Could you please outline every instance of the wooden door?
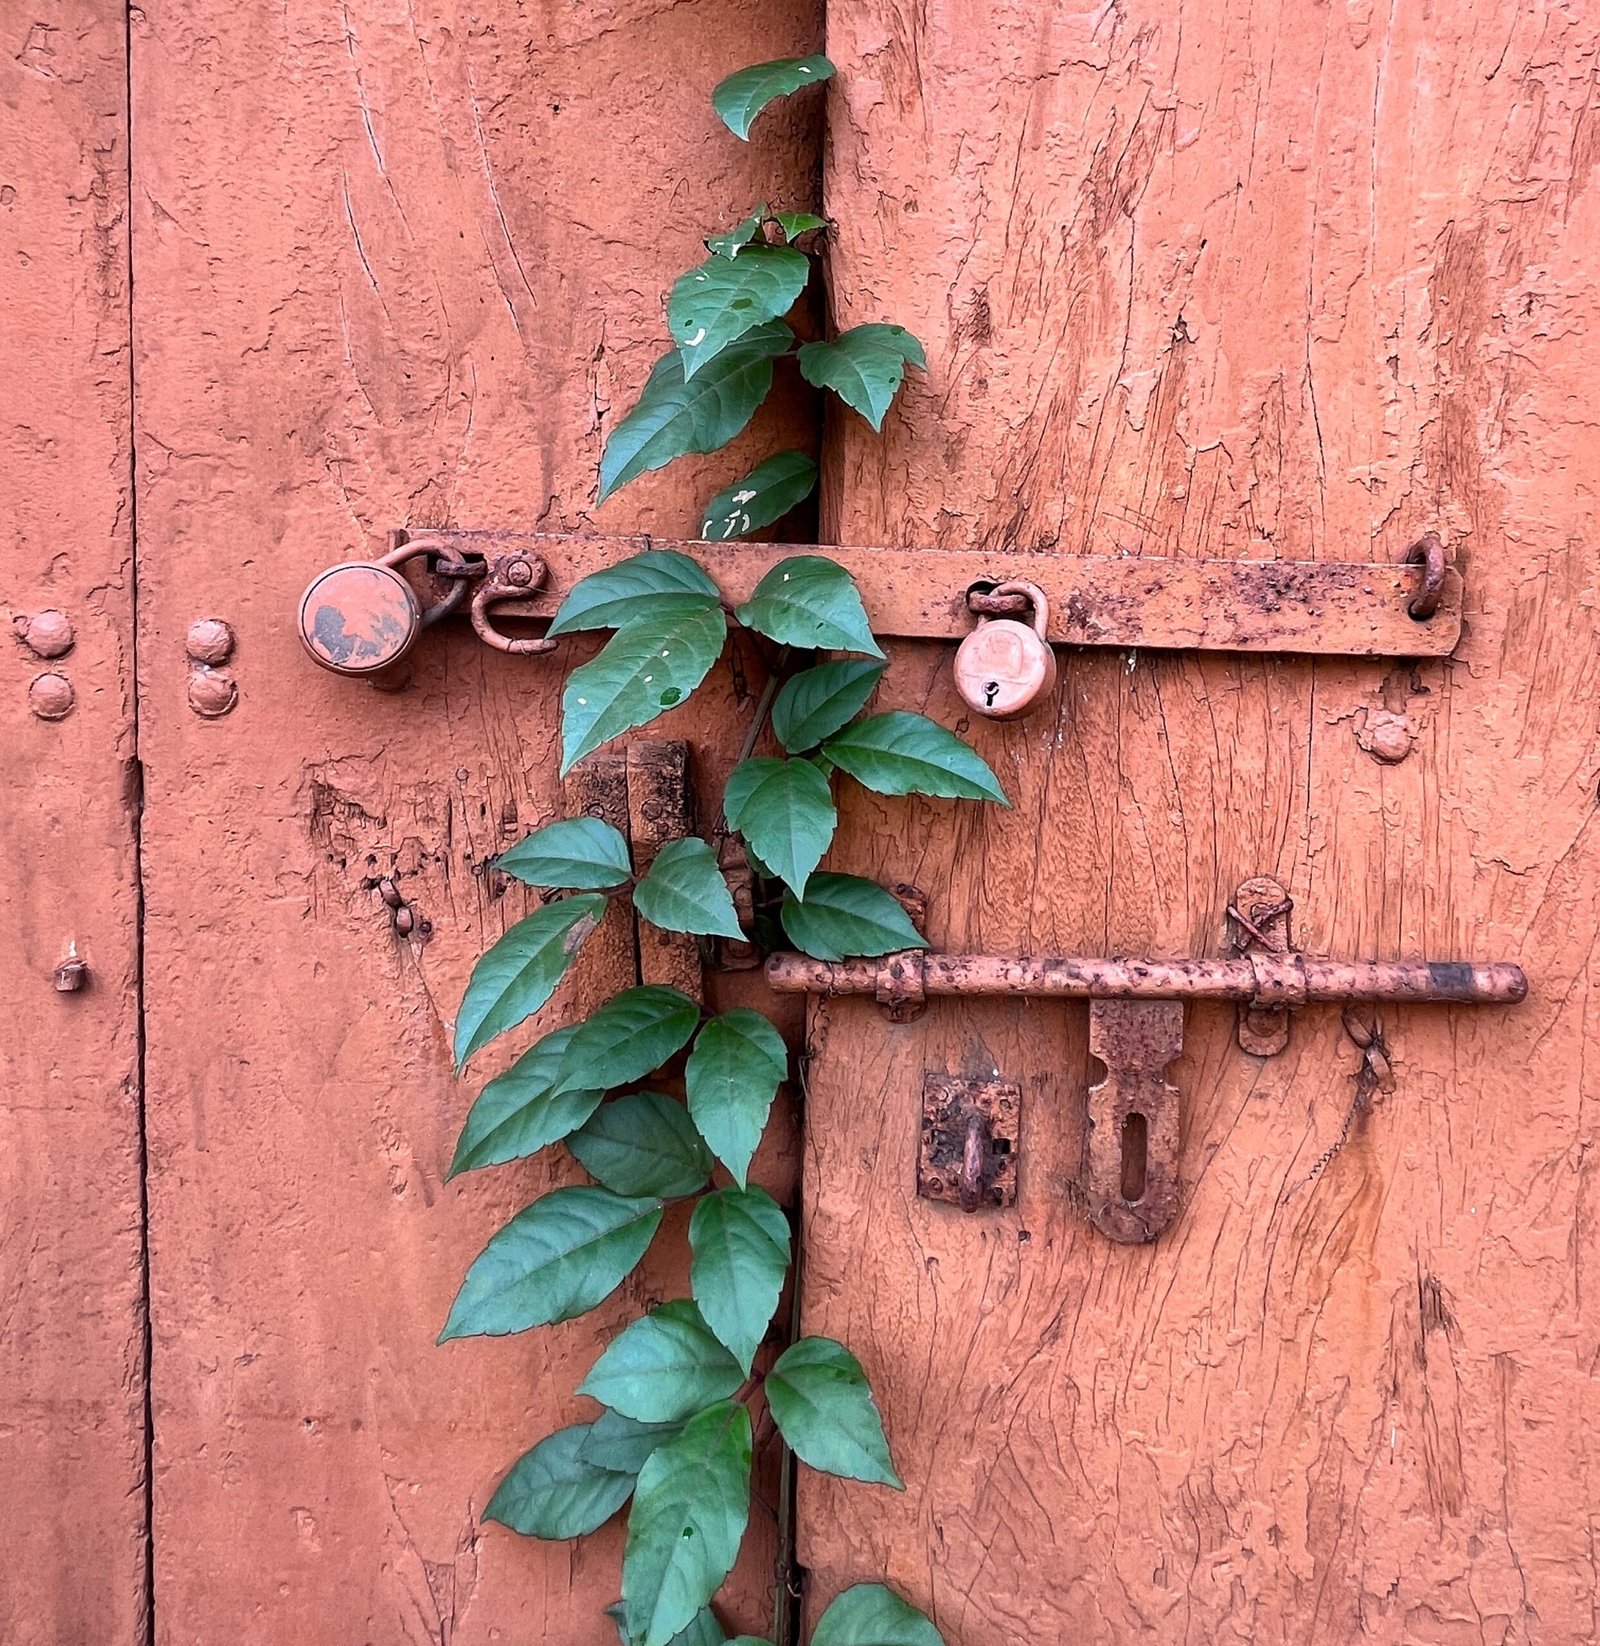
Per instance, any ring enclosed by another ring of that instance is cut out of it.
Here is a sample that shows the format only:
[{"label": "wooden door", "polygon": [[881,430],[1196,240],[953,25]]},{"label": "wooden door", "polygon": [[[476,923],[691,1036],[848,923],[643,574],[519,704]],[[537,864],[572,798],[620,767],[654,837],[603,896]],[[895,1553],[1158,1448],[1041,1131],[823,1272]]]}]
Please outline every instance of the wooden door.
[{"label": "wooden door", "polygon": [[[729,67],[819,43],[816,9],[715,0],[695,7],[320,0],[241,8],[230,0],[156,0],[134,12],[132,40],[136,382],[143,718],[156,1639],[172,1646],[615,1640],[601,1608],[618,1597],[619,1526],[569,1549],[479,1525],[488,1494],[514,1458],[578,1408],[571,1392],[614,1327],[684,1285],[681,1273],[648,1264],[610,1308],[538,1336],[434,1346],[462,1273],[486,1238],[562,1169],[547,1160],[442,1183],[475,1086],[451,1079],[448,1029],[473,959],[529,906],[525,890],[488,871],[491,854],[559,812],[554,665],[490,653],[466,631],[430,633],[406,690],[387,695],[311,667],[294,626],[299,590],[324,565],[381,551],[389,530],[445,525],[573,530],[589,523],[601,438],[637,392],[662,345],[661,296],[709,230],[733,225],[763,196],[811,206],[818,150],[806,125],[783,119],[748,148],[715,124],[708,93]],[[639,484],[594,523],[686,534],[726,474],[705,462]],[[733,459],[814,436],[815,415],[777,401]],[[749,1540],[743,1622],[761,1628],[775,1541],[770,1519]],[[574,987],[596,997],[635,982],[628,953],[586,955]],[[193,662],[187,632],[198,619],[225,619],[238,638],[225,664]],[[377,884],[391,876],[414,915],[400,935]]]},{"label": "wooden door", "polygon": [[[1395,1089],[1353,1113],[1361,1056],[1332,1008],[1298,1013],[1288,1051],[1266,1060],[1239,1051],[1230,1010],[1194,1006],[1174,1078],[1185,1094],[1179,1221],[1151,1247],[1111,1245],[1074,1208],[1089,1060],[1081,1006],[947,1002],[896,1028],[866,999],[813,1009],[805,1165],[806,1327],[851,1342],[883,1397],[905,1497],[806,1477],[798,1526],[814,1600],[877,1572],[934,1612],[950,1646],[1009,1641],[1576,1641],[1596,1638],[1592,995],[1597,888],[1596,392],[1585,338],[1596,322],[1596,16],[1591,7],[1134,3],[1102,7],[829,0],[831,291],[839,325],[893,317],[926,341],[931,369],[879,442],[848,416],[829,426],[824,536],[839,542],[1008,545],[1018,557],[1104,553],[1394,560],[1429,525],[1451,538],[1467,575],[1467,633],[1451,663],[1420,665],[1069,654],[1055,701],[1021,724],[970,728],[1015,798],[1010,814],[856,797],[847,867],[924,887],[934,945],[999,953],[1218,954],[1232,888],[1262,872],[1290,888],[1304,948],[1338,956],[1520,959],[1534,984],[1524,1007],[1384,1010]],[[970,1216],[913,1197],[920,1086],[925,1070],[1007,1075],[1023,1085],[1020,1197],[1014,1211]],[[906,648],[890,674],[890,701],[956,720],[947,654]],[[1406,757],[1384,764],[1372,732],[1402,716]]]}]

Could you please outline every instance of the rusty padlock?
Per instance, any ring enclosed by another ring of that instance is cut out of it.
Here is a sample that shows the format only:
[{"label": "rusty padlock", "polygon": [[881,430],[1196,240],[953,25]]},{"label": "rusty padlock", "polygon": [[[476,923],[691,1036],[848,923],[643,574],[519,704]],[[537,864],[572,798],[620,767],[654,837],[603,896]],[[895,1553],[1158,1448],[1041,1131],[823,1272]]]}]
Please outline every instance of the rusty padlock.
[{"label": "rusty padlock", "polygon": [[433,551],[433,545],[426,539],[406,543],[377,560],[341,562],[317,574],[302,595],[298,613],[301,638],[311,657],[323,667],[343,675],[371,675],[400,661],[411,650],[423,628],[460,605],[467,592],[465,580],[457,582],[441,606],[424,611],[412,587],[397,569],[408,561]]},{"label": "rusty padlock", "polygon": [[976,712],[991,719],[1006,720],[1022,717],[1053,690],[1057,673],[1055,657],[1047,638],[1049,603],[1043,589],[1027,581],[1012,580],[999,584],[989,593],[994,597],[1021,595],[1032,605],[1032,623],[1011,617],[979,617],[978,626],[959,644],[954,663],[955,684],[963,699]]}]

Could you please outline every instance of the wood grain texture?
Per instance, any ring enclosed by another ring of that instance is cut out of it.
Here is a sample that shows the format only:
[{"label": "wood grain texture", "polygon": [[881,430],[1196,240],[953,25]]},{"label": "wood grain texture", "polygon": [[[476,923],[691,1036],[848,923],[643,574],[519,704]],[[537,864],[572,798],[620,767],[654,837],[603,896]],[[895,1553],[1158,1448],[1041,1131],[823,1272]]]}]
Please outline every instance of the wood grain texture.
[{"label": "wood grain texture", "polygon": [[[969,726],[1016,802],[1012,812],[859,797],[845,809],[848,866],[923,887],[936,947],[993,952],[1216,954],[1233,886],[1267,872],[1291,889],[1303,948],[1358,959],[1453,954],[1520,960],[1534,985],[1524,1006],[1382,1008],[1396,1089],[1352,1114],[1361,1057],[1330,1008],[1298,1012],[1287,1053],[1258,1061],[1238,1051],[1230,1009],[1194,1006],[1172,1080],[1185,1092],[1181,1207],[1152,1248],[1114,1247],[1074,1207],[1089,1059],[1081,1005],[936,1001],[916,1024],[887,1026],[870,1000],[818,1003],[810,1020],[805,1327],[849,1342],[879,1389],[905,1494],[805,1477],[799,1518],[813,1612],[842,1585],[882,1574],[934,1613],[951,1646],[1010,1641],[1564,1642],[1595,1639],[1596,1366],[1593,1036],[1597,898],[1596,391],[1583,340],[1596,325],[1596,17],[1591,8],[1134,4],[1097,8],[832,0],[827,47],[837,66],[826,189],[837,322],[899,321],[924,339],[930,362],[878,439],[845,414],[829,438],[823,536],[850,543],[1013,541],[1045,553],[1229,554],[1264,536],[1286,557],[1394,557],[1428,524],[1460,544],[1467,574],[1466,634],[1454,665],[1072,657],[1050,708],[1012,727]],[[973,1217],[913,1199],[918,1097],[926,1070],[1015,1079],[1023,1088],[1018,1206]],[[899,647],[884,698],[959,722],[944,656]],[[1384,765],[1368,727],[1401,716],[1411,753]]]},{"label": "wood grain texture", "polygon": [[[123,7],[100,0],[58,0],[50,5],[6,7],[0,19],[0,321],[6,366],[0,414],[0,568],[4,575],[4,669],[0,679],[0,862],[5,892],[0,961],[7,1008],[0,1043],[0,1472],[6,1484],[0,1499],[0,1640],[134,1645],[145,1637],[144,1317],[141,1247],[136,842],[138,789],[134,747],[126,92]],[[47,610],[63,613],[76,638],[64,656],[41,658],[21,639],[31,620]],[[73,710],[47,722],[29,712],[30,683],[48,671],[69,682]],[[57,994],[51,976],[71,952],[88,964],[86,987]]]},{"label": "wood grain texture", "polygon": [[[158,1638],[175,1646],[546,1640],[612,1646],[601,1608],[619,1593],[620,1524],[576,1545],[540,1545],[479,1522],[485,1500],[518,1452],[585,1409],[571,1393],[614,1326],[685,1285],[679,1257],[649,1262],[612,1303],[562,1329],[433,1346],[460,1276],[491,1231],[568,1169],[543,1159],[442,1185],[459,1123],[494,1056],[450,1077],[450,1022],[473,960],[535,896],[491,870],[491,855],[565,807],[556,779],[558,682],[589,640],[542,660],[495,655],[461,628],[418,649],[409,689],[388,695],[316,671],[295,637],[295,600],[316,567],[380,549],[393,527],[589,525],[600,445],[667,344],[661,295],[698,254],[701,233],[736,222],[759,199],[813,206],[816,108],[775,115],[747,147],[714,122],[708,93],[731,67],[818,44],[816,9],[727,0],[703,4],[306,0],[244,9],[223,0],[156,0],[135,14],[133,44],[138,455],[147,558],[140,644],[148,731],[148,969]],[[592,517],[597,530],[691,531],[706,497],[778,443],[815,444],[811,403],[786,392],[730,452],[639,481]],[[238,630],[236,710],[205,722],[187,709],[182,632],[197,614],[225,616]],[[731,762],[749,696],[726,671],[662,735],[692,736],[711,776]],[[764,1627],[774,1538],[759,1510],[729,1621]],[[631,981],[616,965],[629,943],[591,954],[542,1022]],[[419,925],[397,938],[375,887],[393,874]],[[666,1243],[686,1257],[681,1214]]]}]

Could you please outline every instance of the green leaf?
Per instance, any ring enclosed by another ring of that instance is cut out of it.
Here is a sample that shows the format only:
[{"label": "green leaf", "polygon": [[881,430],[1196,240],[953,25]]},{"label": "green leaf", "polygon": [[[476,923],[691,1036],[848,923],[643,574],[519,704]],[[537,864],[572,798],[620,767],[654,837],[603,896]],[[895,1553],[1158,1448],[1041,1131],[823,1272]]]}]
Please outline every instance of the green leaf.
[{"label": "green leaf", "polygon": [[598,925],[607,907],[604,897],[586,894],[551,902],[513,925],[476,963],[459,1009],[455,1030],[455,1059],[458,1070],[474,1052],[496,1036],[523,1021],[547,1003],[574,956]]},{"label": "green leaf", "polygon": [[700,935],[719,935],[741,940],[744,936],[733,901],[710,846],[701,838],[689,837],[666,843],[634,891],[634,908],[643,918],[661,929]]},{"label": "green leaf", "polygon": [[819,54],[801,58],[780,59],[747,67],[722,80],[712,91],[712,107],[734,136],[747,140],[751,124],[768,104],[809,84],[831,78],[836,71],[829,59]]},{"label": "green leaf", "polygon": [[801,252],[756,241],[721,255],[715,254],[677,279],[667,303],[668,330],[679,347],[686,383],[733,342],[761,324],[784,316],[805,288],[810,272],[810,260]]},{"label": "green leaf", "polygon": [[860,1584],[844,1591],[829,1605],[818,1622],[810,1646],[945,1646],[944,1637],[928,1618],[880,1584]]},{"label": "green leaf", "polygon": [[814,556],[797,556],[782,561],[761,579],[748,602],[735,613],[742,624],[784,644],[807,649],[838,649],[865,653],[881,659],[884,655],[872,635],[857,587],[848,572],[834,561]]},{"label": "green leaf", "polygon": [[788,1058],[784,1042],[772,1024],[759,1012],[741,1008],[726,1012],[708,1022],[699,1034],[685,1069],[688,1109],[702,1136],[742,1187],[778,1087],[787,1074]]},{"label": "green leaf", "polygon": [[668,1646],[674,1635],[693,1621],[731,1570],[748,1520],[751,1437],[749,1414],[743,1406],[723,1401],[692,1418],[678,1438],[658,1448],[640,1472],[628,1525],[622,1584],[628,1630],[637,1646]]},{"label": "green leaf", "polygon": [[650,550],[611,565],[579,581],[565,596],[547,632],[549,636],[602,628],[621,628],[641,618],[656,618],[665,610],[697,610],[720,603],[718,587],[694,559],[674,551]]},{"label": "green leaf", "polygon": [[871,323],[851,329],[833,341],[808,343],[799,350],[798,362],[803,377],[815,386],[830,389],[880,432],[886,413],[902,383],[907,362],[926,369],[925,355],[919,341],[903,327]]},{"label": "green leaf", "polygon": [[[741,1636],[731,1644],[710,1609],[706,1608],[700,1612],[687,1628],[673,1637],[667,1646],[740,1646],[740,1642],[748,1642],[751,1637]],[[636,1646],[625,1625],[625,1608],[620,1601],[604,1609],[615,1625],[621,1646]],[[770,1646],[770,1643],[760,1642],[756,1646]]]},{"label": "green leaf", "polygon": [[792,241],[805,232],[826,228],[828,223],[823,217],[807,212],[777,212],[772,214],[772,220],[777,222],[782,229],[786,238]]},{"label": "green leaf", "polygon": [[775,735],[786,749],[797,754],[813,748],[846,724],[866,703],[884,672],[884,665],[852,659],[830,661],[798,673],[783,685],[772,704],[771,721]]},{"label": "green leaf", "polygon": [[826,740],[822,752],[836,765],[870,789],[885,795],[923,794],[940,797],[995,801],[1007,805],[1005,794],[989,765],[965,742],[924,715],[895,710],[858,721]]},{"label": "green leaf", "polygon": [[730,775],[724,793],[724,811],[730,826],[741,832],[756,856],[797,894],[802,895],[809,878],[832,841],[838,821],[827,777],[810,761],[756,757],[741,762]]},{"label": "green leaf", "polygon": [[499,856],[495,865],[504,872],[535,887],[581,890],[594,890],[615,887],[628,880],[632,872],[627,841],[616,828],[598,818],[586,816],[556,822],[537,830]]},{"label": "green leaf", "polygon": [[474,1335],[503,1335],[572,1318],[594,1307],[608,1295],[640,1261],[661,1220],[662,1206],[656,1198],[626,1198],[598,1188],[574,1187],[555,1190],[539,1198],[494,1235],[469,1269],[438,1341]]},{"label": "green leaf", "polygon": [[581,1128],[567,1139],[568,1148],[591,1176],[618,1194],[675,1198],[694,1193],[706,1183],[712,1168],[712,1157],[681,1101],[658,1093],[646,1092],[623,1097],[599,1107]]},{"label": "green leaf", "polygon": [[602,502],[629,481],[686,453],[716,451],[743,430],[771,387],[774,358],[789,351],[794,335],[782,321],[772,320],[747,332],[698,371],[692,381],[685,377],[683,360],[676,350],[657,361],[636,404],[613,430],[603,449],[597,502]]},{"label": "green leaf", "polygon": [[620,1332],[600,1356],[578,1390],[628,1417],[651,1423],[679,1423],[708,1405],[733,1395],[748,1373],[711,1331],[693,1302],[676,1300],[664,1303]]},{"label": "green leaf", "polygon": [[695,1208],[688,1233],[692,1251],[691,1282],[694,1298],[707,1325],[736,1358],[746,1376],[776,1309],[791,1255],[790,1228],[782,1209],[760,1188],[724,1188],[702,1199]]},{"label": "green leaf", "polygon": [[628,624],[612,637],[597,657],[570,673],[563,694],[562,735],[563,739],[562,776],[583,756],[624,731],[647,723],[681,702],[699,685],[719,657],[726,635],[726,621],[720,606],[709,604],[685,609],[680,602],[664,602],[668,610]]},{"label": "green leaf", "polygon": [[700,534],[704,540],[723,541],[744,535],[776,521],[812,492],[817,478],[817,464],[805,452],[785,451],[765,460],[740,480],[721,491],[706,506]]},{"label": "green leaf", "polygon": [[588,1089],[597,1085],[608,1090],[639,1079],[656,1070],[688,1042],[699,1019],[700,1008],[680,991],[660,985],[646,985],[619,993],[578,1026],[563,1058],[559,1088]]},{"label": "green leaf", "polygon": [[874,956],[912,948],[927,948],[926,940],[918,933],[901,905],[883,887],[855,876],[819,872],[812,878],[803,902],[786,893],[780,914],[786,935],[805,953],[824,960],[838,960],[851,956]]},{"label": "green leaf", "polygon": [[554,1091],[560,1061],[576,1027],[563,1027],[541,1038],[504,1073],[486,1084],[468,1115],[446,1178],[461,1172],[525,1157],[567,1136],[591,1117],[604,1095],[603,1090]]},{"label": "green leaf", "polygon": [[732,230],[718,235],[708,236],[704,242],[707,249],[715,254],[728,258],[736,258],[741,248],[746,246],[760,234],[767,215],[767,204],[763,201],[751,215],[742,221]]},{"label": "green leaf", "polygon": [[624,1504],[633,1491],[634,1475],[609,1470],[581,1457],[582,1448],[591,1431],[591,1425],[576,1425],[556,1431],[520,1458],[497,1487],[484,1512],[484,1518],[503,1524],[523,1535],[552,1540],[576,1538],[597,1529]]},{"label": "green leaf", "polygon": [[903,1487],[892,1466],[881,1419],[859,1362],[841,1344],[823,1337],[803,1337],[780,1356],[763,1385],[772,1415],[787,1444],[799,1459],[813,1469],[850,1479]]},{"label": "green leaf", "polygon": [[577,1449],[579,1459],[598,1468],[635,1477],[655,1448],[681,1431],[681,1423],[642,1422],[607,1409],[590,1425],[588,1434]]}]

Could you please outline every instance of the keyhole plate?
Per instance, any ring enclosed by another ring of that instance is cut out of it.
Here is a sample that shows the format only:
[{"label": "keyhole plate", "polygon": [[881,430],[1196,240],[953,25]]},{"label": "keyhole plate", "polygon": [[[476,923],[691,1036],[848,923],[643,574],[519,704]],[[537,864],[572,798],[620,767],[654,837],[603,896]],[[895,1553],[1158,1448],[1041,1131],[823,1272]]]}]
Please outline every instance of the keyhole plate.
[{"label": "keyhole plate", "polygon": [[1021,1087],[1009,1081],[972,1079],[941,1073],[926,1073],[924,1079],[917,1189],[919,1197],[960,1204],[963,1161],[970,1116],[976,1114],[982,1118],[985,1134],[978,1205],[982,1208],[1008,1207],[1016,1203]]},{"label": "keyhole plate", "polygon": [[1165,1077],[1165,1070],[1182,1052],[1183,1008],[1181,1001],[1095,999],[1090,1002],[1090,1050],[1106,1067],[1106,1079],[1089,1089],[1083,1182],[1091,1219],[1104,1235],[1124,1243],[1142,1243],[1154,1239],[1176,1214],[1179,1188],[1180,1093]]}]

